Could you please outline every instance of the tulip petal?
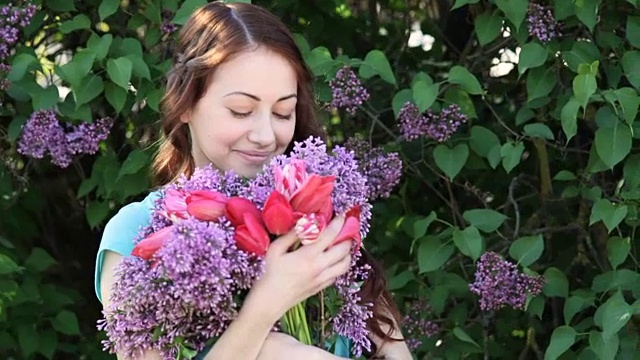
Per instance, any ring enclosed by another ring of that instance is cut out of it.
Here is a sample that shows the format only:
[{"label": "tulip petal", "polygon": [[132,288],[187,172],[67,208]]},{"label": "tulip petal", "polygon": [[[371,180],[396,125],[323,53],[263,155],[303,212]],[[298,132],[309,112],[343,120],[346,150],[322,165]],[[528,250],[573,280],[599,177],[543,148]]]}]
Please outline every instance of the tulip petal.
[{"label": "tulip petal", "polygon": [[159,249],[163,246],[165,241],[171,237],[174,226],[169,226],[151,234],[136,244],[131,254],[137,257],[141,258],[145,260],[150,260]]},{"label": "tulip petal", "polygon": [[217,221],[219,217],[225,214],[225,204],[221,202],[210,200],[206,200],[202,200],[190,201],[187,206],[188,213],[197,219],[203,221]]},{"label": "tulip petal", "polygon": [[291,200],[291,204],[294,210],[304,213],[316,213],[321,211],[325,205],[327,201],[331,201],[331,194],[333,190],[335,177],[331,176],[322,177],[317,175],[310,175],[303,187],[297,190]]},{"label": "tulip petal", "polygon": [[[356,247],[355,252],[358,252],[361,245],[362,241],[360,230],[361,225],[359,219],[359,209],[355,210],[350,210],[347,214],[345,221],[342,228],[336,237],[332,245],[332,246],[344,241],[351,240],[355,241]],[[357,214],[358,216],[353,216]]]},{"label": "tulip petal", "polygon": [[267,252],[261,249],[255,241],[249,231],[246,225],[239,225],[235,231],[234,238],[236,242],[237,247],[241,250],[262,256]]},{"label": "tulip petal", "polygon": [[264,256],[269,246],[270,242],[269,236],[261,223],[249,214],[245,214],[244,223],[236,228],[236,240],[240,249],[254,253],[259,256]]},{"label": "tulip petal", "polygon": [[269,233],[277,235],[281,235],[289,232],[294,225],[294,215],[291,206],[283,194],[274,190],[266,200],[262,214],[264,222]]},{"label": "tulip petal", "polygon": [[254,203],[249,200],[245,198],[239,197],[231,197],[227,202],[225,208],[225,215],[230,222],[235,226],[244,224],[244,215],[248,213],[252,215],[255,218],[262,222],[262,215],[260,211]]}]

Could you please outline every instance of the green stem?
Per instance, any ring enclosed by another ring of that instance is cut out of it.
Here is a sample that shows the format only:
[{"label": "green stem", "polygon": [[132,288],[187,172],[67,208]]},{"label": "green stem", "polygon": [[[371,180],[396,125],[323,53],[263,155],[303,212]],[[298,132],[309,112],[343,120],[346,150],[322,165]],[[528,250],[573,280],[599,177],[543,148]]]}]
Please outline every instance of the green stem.
[{"label": "green stem", "polygon": [[284,318],[285,330],[288,334],[293,336],[299,341],[304,344],[308,345],[312,345],[312,342],[309,328],[306,317],[306,312],[304,306],[305,302],[301,302],[290,309],[286,312]]}]

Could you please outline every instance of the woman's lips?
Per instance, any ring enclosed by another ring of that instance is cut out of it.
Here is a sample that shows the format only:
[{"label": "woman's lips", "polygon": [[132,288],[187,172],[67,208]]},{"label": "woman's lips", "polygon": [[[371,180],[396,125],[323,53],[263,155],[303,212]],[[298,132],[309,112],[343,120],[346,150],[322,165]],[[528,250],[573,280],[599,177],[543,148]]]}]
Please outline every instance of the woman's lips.
[{"label": "woman's lips", "polygon": [[271,154],[271,152],[248,151],[243,151],[237,150],[236,152],[244,159],[248,162],[251,163],[260,164],[264,164],[269,158]]}]

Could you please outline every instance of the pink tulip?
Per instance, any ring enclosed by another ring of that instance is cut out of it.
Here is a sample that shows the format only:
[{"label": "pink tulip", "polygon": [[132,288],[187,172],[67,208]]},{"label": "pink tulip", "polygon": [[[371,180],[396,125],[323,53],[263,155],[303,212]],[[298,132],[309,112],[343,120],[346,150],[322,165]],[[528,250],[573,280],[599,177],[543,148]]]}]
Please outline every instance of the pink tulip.
[{"label": "pink tulip", "polygon": [[239,249],[253,253],[259,256],[264,256],[266,253],[270,243],[269,236],[260,221],[249,213],[245,213],[244,216],[243,224],[236,227],[235,236],[236,243]]},{"label": "pink tulip", "polygon": [[260,211],[254,203],[249,200],[245,198],[239,197],[233,197],[228,199],[225,208],[225,215],[232,225],[236,226],[244,224],[244,214],[249,213],[253,218],[258,219],[259,223],[262,223],[262,215]]},{"label": "pink tulip", "polygon": [[275,189],[285,196],[286,200],[290,200],[293,195],[302,185],[308,177],[308,174],[306,170],[306,163],[302,160],[296,159],[292,159],[289,164],[284,165],[282,168],[278,166],[274,168],[275,182]]},{"label": "pink tulip", "polygon": [[163,200],[164,204],[165,211],[163,211],[163,215],[174,223],[188,218],[187,206],[186,201],[188,194],[181,190],[168,189]]},{"label": "pink tulip", "polygon": [[312,174],[310,175],[301,188],[296,191],[291,199],[291,204],[294,210],[295,211],[303,213],[317,213],[322,211],[327,208],[328,204],[327,203],[332,201],[331,196],[334,186],[335,180],[335,176],[320,176]]},{"label": "pink tulip", "polygon": [[158,231],[153,233],[142,240],[136,244],[131,254],[145,260],[150,260],[159,249],[164,245],[165,241],[171,237],[174,226],[168,226]]},{"label": "pink tulip", "polygon": [[361,225],[360,222],[360,211],[359,207],[354,207],[346,213],[345,221],[342,228],[334,240],[333,245],[335,245],[341,242],[349,240],[354,240],[356,243],[356,247],[355,252],[357,253],[361,245],[362,241],[360,230]]},{"label": "pink tulip", "polygon": [[295,224],[293,211],[289,202],[284,195],[277,191],[273,191],[266,200],[262,214],[264,222],[269,233],[277,235],[282,235],[290,231]]},{"label": "pink tulip", "polygon": [[298,238],[300,239],[302,245],[307,245],[312,243],[317,239],[320,234],[326,227],[327,223],[323,217],[324,216],[318,216],[315,214],[306,214],[299,219],[296,223],[294,229]]},{"label": "pink tulip", "polygon": [[207,190],[197,190],[190,193],[186,200],[187,212],[198,220],[207,221],[217,221],[219,217],[225,214],[225,206],[228,200],[226,196],[220,192]]}]

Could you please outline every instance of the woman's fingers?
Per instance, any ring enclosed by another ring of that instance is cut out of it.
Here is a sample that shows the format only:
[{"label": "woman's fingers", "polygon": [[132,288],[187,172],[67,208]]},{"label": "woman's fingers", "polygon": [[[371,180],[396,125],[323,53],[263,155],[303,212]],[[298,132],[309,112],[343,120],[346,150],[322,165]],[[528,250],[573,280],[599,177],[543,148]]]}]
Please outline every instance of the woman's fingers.
[{"label": "woman's fingers", "polygon": [[335,216],[329,223],[324,230],[319,236],[317,241],[310,245],[314,248],[318,249],[319,251],[323,251],[330,247],[333,243],[336,237],[342,228],[345,220],[344,216]]},{"label": "woman's fingers", "polygon": [[344,257],[350,254],[352,245],[352,241],[344,241],[328,249],[319,255],[319,261],[321,262],[328,268],[334,265],[343,260]]},{"label": "woman's fingers", "polygon": [[268,253],[275,255],[282,255],[288,252],[288,249],[292,246],[299,240],[294,231],[292,231],[280,237],[271,243],[269,247]]}]

